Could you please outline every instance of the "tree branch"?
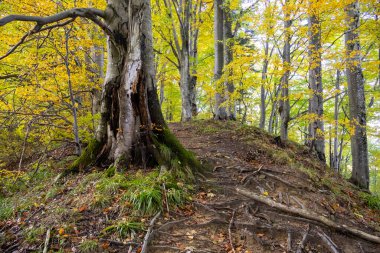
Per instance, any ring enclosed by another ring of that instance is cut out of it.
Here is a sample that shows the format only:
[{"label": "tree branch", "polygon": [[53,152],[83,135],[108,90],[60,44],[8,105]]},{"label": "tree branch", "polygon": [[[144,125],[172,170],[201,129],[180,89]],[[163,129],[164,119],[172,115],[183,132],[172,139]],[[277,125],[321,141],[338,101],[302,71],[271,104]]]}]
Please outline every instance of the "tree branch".
[{"label": "tree branch", "polygon": [[[4,59],[15,51],[20,45],[24,43],[27,38],[32,35],[46,30],[50,30],[54,28],[61,27],[73,22],[77,17],[81,17],[88,18],[100,27],[107,35],[112,36],[111,32],[108,28],[98,17],[105,18],[105,12],[101,10],[93,8],[76,8],[64,11],[57,14],[45,17],[32,16],[18,15],[10,15],[0,19],[0,26],[3,26],[11,22],[15,21],[36,22],[36,26],[23,36],[18,43],[13,46],[6,54],[0,57],[0,60]],[[45,25],[57,22],[64,20],[70,18],[70,19],[65,21],[65,22],[43,27]]]},{"label": "tree branch", "polygon": [[0,19],[0,26],[3,26],[11,22],[15,21],[36,22],[38,27],[41,27],[45,25],[63,20],[68,18],[72,18],[81,17],[88,18],[96,16],[103,18],[105,18],[105,12],[101,10],[93,8],[75,8],[73,9],[67,10],[50,16],[44,17],[33,16],[17,15],[10,15]]}]

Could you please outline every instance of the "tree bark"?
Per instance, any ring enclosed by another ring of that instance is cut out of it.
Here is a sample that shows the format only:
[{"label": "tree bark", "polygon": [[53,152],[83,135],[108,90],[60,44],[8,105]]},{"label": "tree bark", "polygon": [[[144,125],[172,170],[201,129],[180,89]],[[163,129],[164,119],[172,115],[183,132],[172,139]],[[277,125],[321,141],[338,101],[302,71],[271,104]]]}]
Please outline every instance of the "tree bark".
[{"label": "tree bark", "polygon": [[[177,67],[180,73],[180,85],[182,109],[181,118],[182,121],[190,121],[194,115],[195,117],[197,113],[196,98],[196,81],[197,81],[195,69],[195,64],[197,56],[198,31],[197,24],[196,19],[200,12],[201,3],[197,3],[200,5],[193,5],[193,1],[182,1],[178,2],[174,0],[165,0],[164,3],[168,11],[169,16],[172,20],[172,27],[174,43],[171,47],[175,56],[177,57],[178,63]],[[180,37],[178,37],[176,26],[173,19],[172,8],[174,10],[179,21],[179,32]],[[199,11],[191,11],[194,8]]]},{"label": "tree bark", "polygon": [[338,145],[338,139],[339,135],[338,130],[339,110],[339,97],[338,92],[340,89],[340,70],[337,70],[336,81],[336,92],[334,106],[334,139],[332,163],[332,167],[336,173],[339,173],[339,166],[340,168],[339,161]]},{"label": "tree bark", "polygon": [[[223,13],[224,14],[223,19],[223,31],[224,53],[224,66],[229,65],[233,60],[233,40],[234,36],[232,30],[232,19],[230,7],[225,5]],[[227,110],[227,119],[236,120],[236,108],[235,103],[231,97],[235,89],[233,82],[230,80],[228,78],[233,75],[232,69],[228,69],[227,79],[225,82],[224,85],[226,90],[225,95],[225,99],[228,103]]]},{"label": "tree bark", "polygon": [[309,16],[309,85],[312,92],[312,96],[309,102],[309,112],[313,119],[309,126],[309,136],[311,148],[316,151],[319,159],[324,162],[326,161],[325,154],[324,126],[323,119],[323,93],[322,76],[321,53],[321,28],[318,11],[318,8],[309,3],[309,11],[311,12]]},{"label": "tree bark", "polygon": [[[291,51],[290,53],[291,46],[290,42],[291,42],[290,28],[292,24],[292,19],[291,21],[289,10],[284,10],[284,36],[285,40],[284,43],[283,56],[282,54],[283,60],[283,67],[285,72],[282,77],[281,86],[281,96],[279,104],[279,110],[281,118],[280,135],[283,141],[288,139],[288,126],[290,119],[290,115],[289,92],[289,84],[291,61],[290,57]],[[289,0],[285,0],[285,5],[289,5]]]},{"label": "tree bark", "polygon": [[160,155],[163,145],[172,151],[171,159],[178,159],[185,166],[193,164],[195,169],[199,163],[187,152],[170,132],[163,118],[158,98],[155,82],[155,73],[152,42],[152,34],[150,4],[150,0],[109,0],[105,20],[113,36],[108,36],[108,60],[106,77],[102,92],[101,113],[101,118],[96,134],[96,141],[88,147],[85,153],[72,167],[82,167],[91,162],[106,164],[112,164],[118,168],[125,168],[133,164],[141,164],[145,166],[152,166],[163,163],[170,167],[170,161],[165,160],[165,155]]},{"label": "tree bark", "polygon": [[265,87],[267,76],[267,72],[269,60],[268,58],[269,56],[269,42],[268,37],[265,42],[264,49],[265,57],[263,61],[262,75],[261,80],[261,85],[260,104],[260,120],[259,127],[264,130],[266,119],[266,91]]},{"label": "tree bark", "polygon": [[362,188],[369,189],[369,177],[368,154],[368,150],[366,130],[366,108],[364,90],[364,79],[361,66],[361,61],[359,35],[358,29],[360,16],[359,13],[359,5],[358,0],[345,7],[346,15],[347,29],[345,36],[346,54],[346,71],[348,86],[349,103],[350,113],[350,119],[354,132],[351,136],[352,169],[352,175],[350,181]]},{"label": "tree bark", "polygon": [[223,2],[222,0],[215,0],[214,3],[214,47],[215,51],[214,72],[214,79],[216,84],[215,105],[215,112],[214,118],[217,120],[227,120],[227,111],[225,106],[220,106],[225,102],[224,95],[224,87],[220,83],[219,79],[221,78],[224,65],[224,53],[223,32],[224,34],[223,23],[224,15],[222,6]]}]

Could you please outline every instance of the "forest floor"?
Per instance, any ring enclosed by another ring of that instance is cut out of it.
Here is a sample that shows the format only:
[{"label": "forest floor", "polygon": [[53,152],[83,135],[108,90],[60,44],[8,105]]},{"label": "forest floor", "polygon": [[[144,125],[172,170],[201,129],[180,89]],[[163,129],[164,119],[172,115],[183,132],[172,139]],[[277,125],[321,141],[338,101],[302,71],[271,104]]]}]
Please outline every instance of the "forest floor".
[{"label": "forest floor", "polygon": [[[97,172],[75,175],[60,186],[47,185],[38,191],[33,189],[26,193],[33,195],[33,205],[25,212],[20,212],[14,217],[0,223],[0,252],[40,252],[46,239],[50,239],[49,250],[56,252],[140,252],[144,237],[150,239],[150,246],[147,252],[340,252],[380,252],[380,243],[371,242],[380,236],[380,211],[369,208],[365,199],[368,194],[361,192],[343,179],[334,175],[327,167],[314,158],[306,147],[291,142],[283,143],[260,129],[240,125],[234,122],[198,121],[194,123],[174,123],[170,125],[173,132],[186,148],[195,153],[199,160],[209,168],[198,180],[191,201],[179,208],[164,208],[162,215],[152,222],[153,215],[138,218],[145,224],[145,229],[124,238],[120,238],[120,233],[104,234],[105,228],[117,220],[125,220],[128,215],[120,203],[122,190],[116,187],[107,194],[113,194],[112,202],[102,201],[96,193],[96,183],[100,176]],[[93,204],[95,197],[101,204],[99,210]],[[146,228],[152,232],[147,236]],[[368,235],[373,239],[362,239]]]}]

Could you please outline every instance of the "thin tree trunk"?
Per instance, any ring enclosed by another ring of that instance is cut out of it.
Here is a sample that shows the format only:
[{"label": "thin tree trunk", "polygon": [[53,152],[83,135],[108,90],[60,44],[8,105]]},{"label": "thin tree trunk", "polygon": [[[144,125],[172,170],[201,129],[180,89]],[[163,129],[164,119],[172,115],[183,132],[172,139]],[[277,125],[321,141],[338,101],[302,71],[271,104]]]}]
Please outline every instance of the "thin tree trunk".
[{"label": "thin tree trunk", "polygon": [[[224,8],[223,24],[224,58],[224,66],[229,65],[233,60],[233,39],[232,24],[232,20],[231,11],[227,5]],[[233,82],[231,80],[227,80],[233,75],[232,69],[227,69],[228,77],[224,84],[226,90],[225,95],[225,99],[228,103],[227,115],[227,119],[236,120],[236,109],[235,102],[232,98],[232,95],[235,89]]]},{"label": "thin tree trunk", "polygon": [[224,56],[223,33],[223,22],[224,16],[222,7],[223,1],[221,0],[214,0],[214,42],[215,54],[214,75],[214,79],[216,84],[215,105],[215,113],[214,118],[218,120],[223,120],[227,119],[227,111],[225,107],[220,105],[225,102],[224,97],[224,87],[220,83],[219,79],[221,78],[224,65]]},{"label": "thin tree trunk", "polygon": [[259,127],[264,130],[266,118],[266,92],[265,87],[267,76],[268,62],[270,61],[268,60],[269,54],[269,42],[268,38],[265,42],[264,48],[265,54],[265,58],[263,62],[262,74],[261,83],[261,91],[260,98],[261,96],[260,105],[260,122]]},{"label": "thin tree trunk", "polygon": [[323,117],[323,95],[322,76],[321,53],[321,27],[318,12],[318,8],[311,3],[309,3],[310,12],[309,21],[309,59],[310,57],[309,66],[309,82],[310,88],[313,93],[309,103],[309,112],[313,117],[313,121],[310,123],[309,132],[311,148],[315,150],[320,160],[326,162],[325,153],[324,126]]},{"label": "thin tree trunk", "polygon": [[[279,110],[281,118],[280,136],[283,141],[288,139],[288,126],[290,119],[290,115],[289,92],[289,85],[290,69],[291,65],[290,58],[291,41],[290,28],[292,24],[292,20],[290,19],[290,15],[289,10],[285,10],[284,17],[285,15],[284,22],[284,34],[285,42],[284,40],[283,58],[283,62],[284,74],[282,78],[281,89],[281,98],[279,104]],[[289,0],[285,0],[285,6],[289,6]]]},{"label": "thin tree trunk", "polygon": [[70,100],[71,104],[70,106],[72,111],[73,117],[73,130],[75,139],[76,149],[76,153],[77,155],[81,155],[81,147],[79,135],[78,119],[77,114],[77,105],[74,96],[71,79],[71,73],[69,61],[69,53],[70,55],[69,48],[69,40],[71,29],[65,30],[65,50],[66,50],[64,59],[65,63],[66,71],[68,79],[68,84]]},{"label": "thin tree trunk", "polygon": [[351,137],[352,169],[352,175],[350,181],[362,188],[367,189],[369,188],[369,177],[368,154],[368,150],[366,130],[366,108],[364,90],[364,80],[361,65],[359,34],[358,30],[360,17],[359,12],[359,2],[357,0],[345,8],[347,18],[348,30],[346,31],[345,38],[347,57],[346,76],[347,74],[350,115],[350,120],[352,125],[355,129],[354,133]]},{"label": "thin tree trunk", "polygon": [[332,163],[332,167],[335,171],[335,172],[339,174],[339,165],[338,140],[339,134],[338,134],[339,106],[339,97],[338,92],[340,89],[340,70],[337,70],[336,81],[336,91],[334,107],[334,146]]}]

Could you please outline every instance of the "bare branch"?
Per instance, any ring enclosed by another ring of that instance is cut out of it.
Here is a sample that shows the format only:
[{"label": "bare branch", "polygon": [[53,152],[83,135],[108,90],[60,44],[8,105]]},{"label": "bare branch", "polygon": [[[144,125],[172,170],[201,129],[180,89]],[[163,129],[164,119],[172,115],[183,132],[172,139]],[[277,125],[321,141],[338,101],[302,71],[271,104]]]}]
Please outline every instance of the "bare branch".
[{"label": "bare branch", "polygon": [[69,18],[83,17],[85,18],[94,17],[99,16],[97,17],[105,18],[105,12],[101,10],[93,8],[75,8],[73,9],[67,10],[50,16],[44,17],[33,16],[17,15],[10,15],[0,19],[0,26],[3,26],[11,22],[15,21],[36,22],[38,27],[41,27],[45,25],[63,20]]},{"label": "bare branch", "polygon": [[[46,30],[50,30],[58,27],[61,27],[73,22],[77,17],[81,17],[88,18],[100,27],[107,35],[112,36],[111,32],[108,28],[98,17],[105,18],[105,12],[101,10],[93,8],[75,8],[65,11],[61,12],[57,14],[45,17],[30,16],[18,15],[10,15],[0,19],[0,26],[3,26],[11,22],[15,21],[36,22],[36,26],[32,29],[21,38],[19,42],[14,45],[6,54],[0,57],[0,60],[4,59],[15,51],[20,45],[24,43],[27,38],[32,35]],[[70,18],[64,22],[44,27],[42,26],[49,24],[57,22],[64,20]]]}]

